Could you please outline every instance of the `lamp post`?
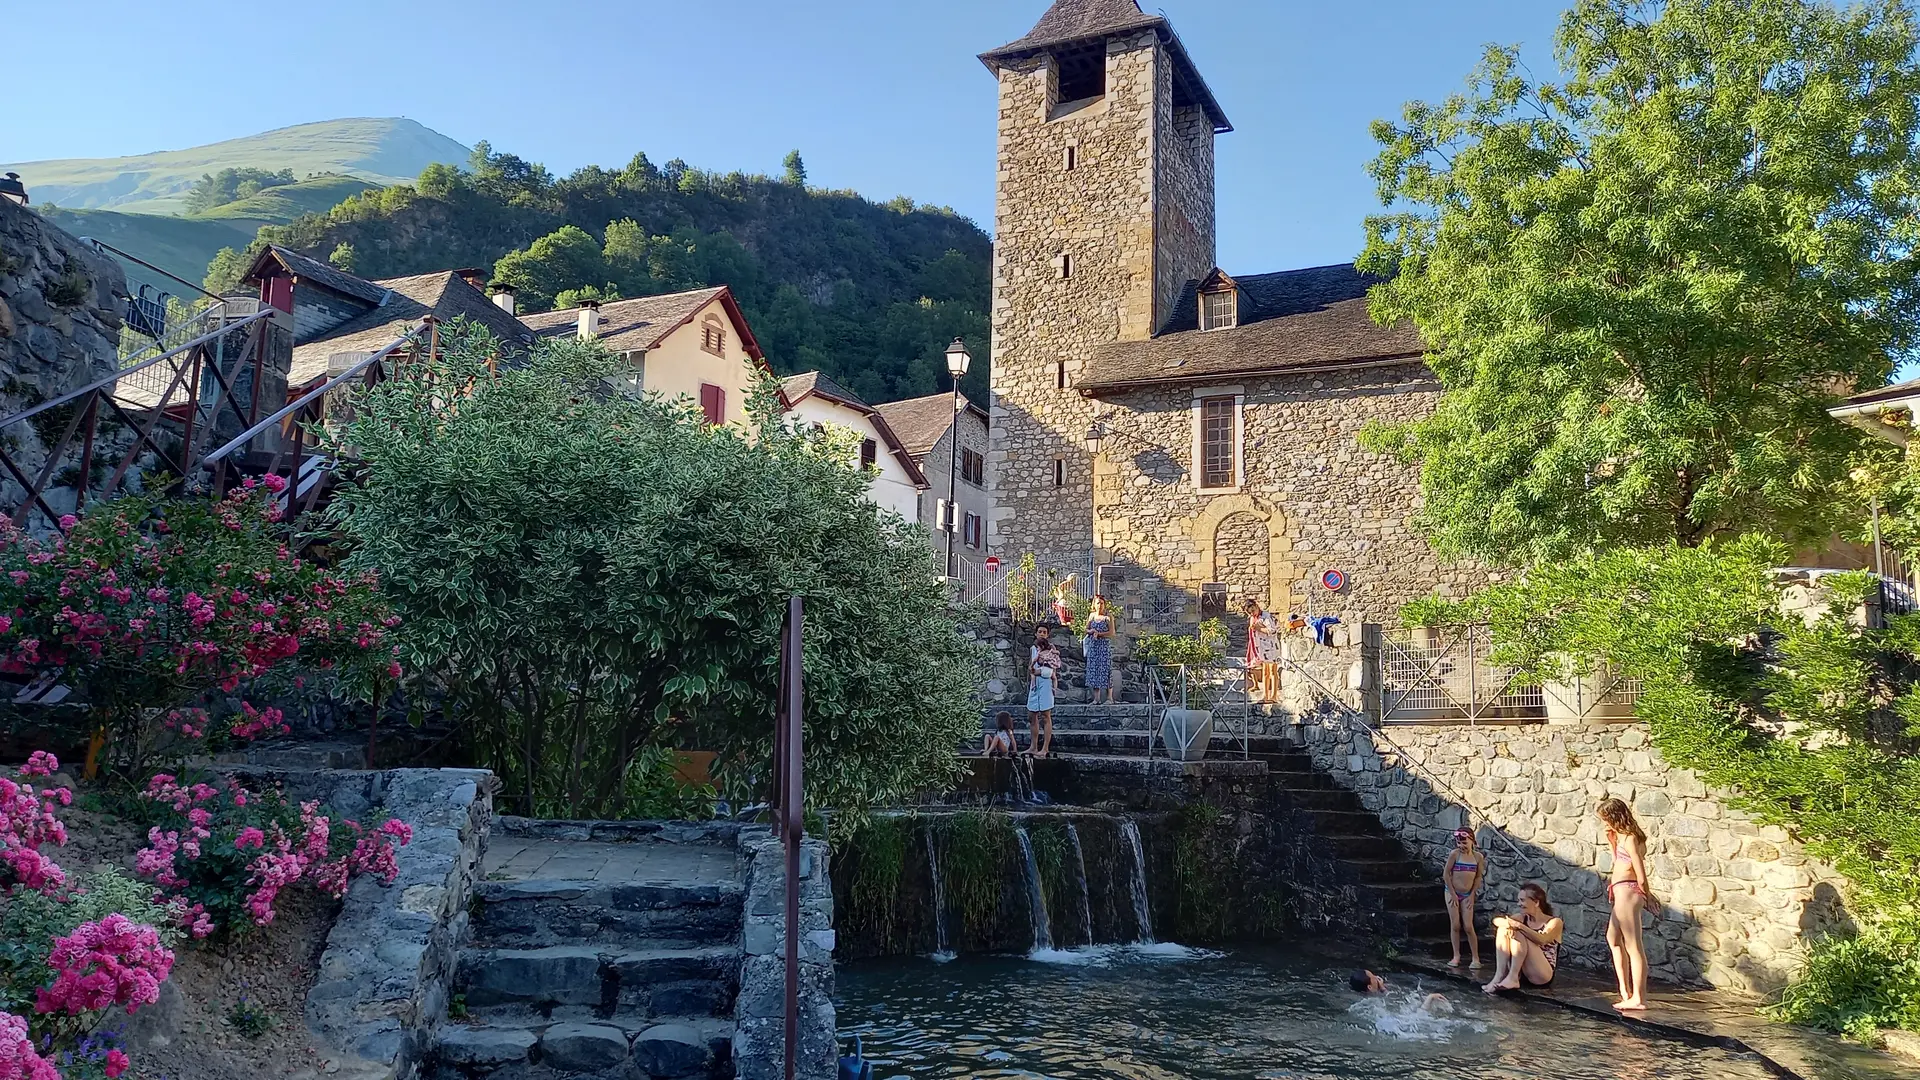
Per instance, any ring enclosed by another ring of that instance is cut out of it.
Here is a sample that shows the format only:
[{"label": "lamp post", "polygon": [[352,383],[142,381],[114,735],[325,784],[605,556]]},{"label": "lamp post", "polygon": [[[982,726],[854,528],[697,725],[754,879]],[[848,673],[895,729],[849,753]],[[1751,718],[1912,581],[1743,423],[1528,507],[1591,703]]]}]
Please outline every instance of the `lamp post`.
[{"label": "lamp post", "polygon": [[970,367],[971,357],[962,340],[956,337],[946,351],[947,368],[952,379],[953,389],[952,415],[950,419],[950,474],[945,519],[942,524],[946,532],[946,576],[950,579],[955,576],[954,536],[958,529],[959,517],[957,494],[957,468],[959,444],[962,435],[959,418],[961,409],[959,383]]},{"label": "lamp post", "polygon": [[1093,567],[1094,579],[1089,582],[1089,588],[1095,592],[1099,591],[1098,568],[1098,544],[1097,539],[1098,517],[1097,464],[1099,453],[1107,432],[1103,423],[1097,418],[1090,426],[1084,438],[1089,453],[1090,523],[1092,548],[1089,563]]}]

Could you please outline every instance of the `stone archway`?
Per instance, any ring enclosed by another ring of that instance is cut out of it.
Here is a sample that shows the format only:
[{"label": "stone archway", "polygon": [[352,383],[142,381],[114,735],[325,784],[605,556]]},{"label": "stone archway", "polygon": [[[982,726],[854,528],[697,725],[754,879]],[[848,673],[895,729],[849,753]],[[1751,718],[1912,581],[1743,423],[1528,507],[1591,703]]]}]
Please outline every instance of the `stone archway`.
[{"label": "stone archway", "polygon": [[[1199,583],[1230,580],[1221,575],[1234,571],[1233,562],[1255,563],[1259,560],[1243,557],[1249,535],[1264,535],[1266,550],[1264,573],[1265,603],[1267,609],[1284,613],[1293,607],[1292,587],[1297,577],[1291,557],[1291,541],[1286,535],[1286,519],[1276,508],[1250,495],[1241,493],[1214,497],[1192,522],[1192,537],[1199,556]],[[1253,532],[1253,521],[1258,523],[1258,532]]]},{"label": "stone archway", "polygon": [[1238,611],[1245,599],[1256,599],[1264,606],[1271,601],[1271,561],[1267,523],[1255,514],[1242,511],[1228,516],[1216,527],[1214,543],[1215,580],[1228,585],[1228,611]]}]

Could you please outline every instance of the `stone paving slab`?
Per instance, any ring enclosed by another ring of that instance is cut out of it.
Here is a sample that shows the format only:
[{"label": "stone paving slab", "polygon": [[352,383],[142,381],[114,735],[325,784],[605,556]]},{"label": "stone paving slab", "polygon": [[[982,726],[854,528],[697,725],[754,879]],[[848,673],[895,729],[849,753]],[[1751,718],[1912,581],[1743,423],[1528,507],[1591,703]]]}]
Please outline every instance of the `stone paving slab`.
[{"label": "stone paving slab", "polygon": [[[1761,999],[1732,991],[1683,989],[1655,984],[1648,988],[1649,1008],[1641,1014],[1622,1013],[1612,1007],[1617,998],[1612,980],[1563,968],[1557,972],[1552,989],[1527,988],[1512,993],[1521,999],[1547,1003],[1647,1032],[1756,1054],[1781,1076],[1803,1080],[1914,1080],[1914,1067],[1891,1054],[1871,1050],[1812,1029],[1769,1022],[1758,1014]],[[1437,958],[1402,956],[1395,960],[1397,966],[1471,986],[1476,991],[1491,975],[1491,963],[1478,974],[1451,968]]]},{"label": "stone paving slab", "polygon": [[731,846],[653,842],[617,843],[497,836],[489,842],[482,878],[487,881],[563,880],[568,881],[688,885],[738,883],[744,872],[736,849]]}]

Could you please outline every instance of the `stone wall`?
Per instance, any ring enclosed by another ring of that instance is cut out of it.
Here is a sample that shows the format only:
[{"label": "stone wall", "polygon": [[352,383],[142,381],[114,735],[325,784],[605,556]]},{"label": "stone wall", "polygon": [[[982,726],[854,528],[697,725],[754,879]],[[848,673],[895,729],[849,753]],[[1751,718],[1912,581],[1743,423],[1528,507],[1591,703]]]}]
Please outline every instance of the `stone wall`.
[{"label": "stone wall", "polygon": [[[769,828],[755,827],[741,831],[738,844],[747,865],[745,883],[746,906],[742,932],[743,954],[735,1009],[734,1068],[738,1080],[773,1080],[784,1075],[785,1039],[786,868],[784,846]],[[802,842],[800,903],[799,1046],[796,1075],[807,1080],[826,1080],[835,1074],[837,1037],[833,975],[835,943],[833,890],[829,874],[829,851],[824,840],[807,839]]]},{"label": "stone wall", "polygon": [[1190,118],[1172,112],[1171,58],[1153,30],[1108,39],[1105,95],[1070,112],[1060,113],[1055,63],[1049,55],[1009,62],[999,69],[999,130],[992,315],[992,430],[989,469],[995,496],[989,547],[1004,557],[1024,552],[1083,559],[1091,544],[1091,473],[1084,438],[1093,410],[1074,388],[1095,345],[1150,336],[1171,278],[1204,275],[1213,255],[1212,139],[1192,132]]},{"label": "stone wall", "polygon": [[[1446,563],[1433,553],[1412,523],[1421,503],[1416,469],[1360,447],[1357,436],[1368,421],[1401,422],[1424,416],[1433,408],[1440,387],[1418,363],[1299,375],[1249,378],[1241,388],[1244,395],[1244,487],[1239,493],[1200,494],[1191,480],[1195,389],[1186,386],[1144,388],[1115,394],[1101,401],[1113,433],[1103,450],[1096,486],[1096,540],[1102,561],[1112,561],[1125,626],[1138,633],[1190,629],[1201,620],[1196,597],[1203,582],[1228,584],[1228,610],[1236,613],[1248,587],[1268,590],[1258,597],[1271,611],[1336,614],[1350,627],[1362,621],[1395,622],[1401,604],[1434,591],[1461,596],[1489,579],[1479,567]],[[1326,591],[1319,582],[1327,569],[1342,569],[1349,583],[1339,594]]]},{"label": "stone wall", "polygon": [[1357,793],[1436,875],[1452,846],[1451,831],[1465,822],[1476,828],[1493,864],[1480,918],[1515,908],[1520,884],[1541,882],[1568,926],[1561,956],[1584,969],[1612,970],[1604,933],[1610,909],[1604,893],[1612,862],[1594,806],[1607,795],[1628,800],[1648,835],[1648,865],[1653,893],[1665,905],[1661,915],[1648,919],[1645,940],[1652,972],[1659,979],[1765,991],[1782,985],[1797,966],[1803,938],[1844,921],[1841,880],[1830,868],[1807,857],[1782,827],[1757,825],[1689,772],[1668,765],[1650,745],[1643,724],[1592,727],[1395,725],[1381,738],[1340,710],[1312,717],[1296,729],[1317,762]]}]

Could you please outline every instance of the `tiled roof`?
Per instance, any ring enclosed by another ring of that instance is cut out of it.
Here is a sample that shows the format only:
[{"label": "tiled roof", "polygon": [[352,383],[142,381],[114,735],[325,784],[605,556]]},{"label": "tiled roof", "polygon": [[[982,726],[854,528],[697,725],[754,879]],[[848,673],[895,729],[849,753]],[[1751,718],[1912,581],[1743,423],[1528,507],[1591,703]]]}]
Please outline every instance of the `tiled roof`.
[{"label": "tiled roof", "polygon": [[295,346],[288,381],[289,387],[303,387],[326,374],[329,356],[344,352],[373,352],[389,344],[430,312],[443,323],[464,317],[483,326],[513,352],[522,352],[531,341],[531,333],[518,319],[502,310],[452,270],[374,281],[388,302],[343,324],[324,337]]},{"label": "tiled roof", "polygon": [[369,303],[380,304],[385,297],[385,290],[377,284],[281,246],[271,244],[255,261],[254,268],[257,272],[260,259],[273,258],[289,273],[296,277],[346,295],[364,300]]},{"label": "tiled roof", "polygon": [[881,411],[868,404],[823,373],[814,371],[789,376],[781,380],[782,395],[790,409],[796,406],[806,397],[817,396],[846,406],[866,416],[881,439],[916,484],[926,486],[927,480],[918,463],[916,454],[909,451]]},{"label": "tiled roof", "polygon": [[[951,428],[954,411],[953,396],[948,392],[884,404],[876,407],[900,440],[904,448],[917,459],[923,458]],[[986,413],[962,396],[962,407],[986,420]]]},{"label": "tiled roof", "polygon": [[1901,400],[1920,396],[1920,378],[1915,378],[1862,392],[1849,397],[1841,404],[1844,406],[1859,406]]},{"label": "tiled roof", "polygon": [[1198,328],[1197,281],[1189,282],[1162,331],[1150,340],[1107,344],[1096,349],[1079,389],[1092,394],[1146,383],[1200,381],[1234,376],[1398,359],[1417,360],[1424,351],[1422,339],[1411,323],[1377,326],[1367,313],[1366,290],[1379,279],[1363,275],[1348,264],[1234,278],[1239,294],[1236,327],[1202,332]]},{"label": "tiled roof", "polygon": [[[711,287],[683,292],[604,302],[600,306],[599,340],[616,351],[653,349],[668,334],[725,291],[723,287]],[[541,337],[571,335],[577,327],[579,307],[521,316],[521,320]]]},{"label": "tiled roof", "polygon": [[1144,29],[1155,29],[1174,59],[1176,102],[1184,99],[1201,105],[1218,133],[1233,130],[1229,121],[1167,20],[1161,15],[1144,13],[1136,0],[1056,0],[1026,36],[978,56],[992,70],[997,70],[1001,61]]}]

